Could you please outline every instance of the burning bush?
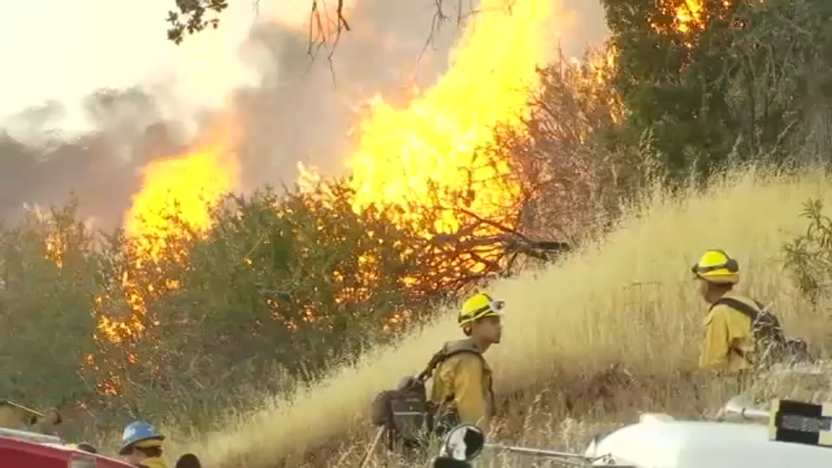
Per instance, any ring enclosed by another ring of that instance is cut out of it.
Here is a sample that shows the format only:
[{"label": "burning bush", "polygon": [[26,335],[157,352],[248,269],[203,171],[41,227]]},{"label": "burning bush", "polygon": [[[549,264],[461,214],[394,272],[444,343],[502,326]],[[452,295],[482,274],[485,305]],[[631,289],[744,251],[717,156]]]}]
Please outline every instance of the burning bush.
[{"label": "burning bush", "polygon": [[[514,227],[468,212],[459,217],[461,224],[455,233],[441,233],[397,222],[401,207],[353,209],[353,191],[345,181],[335,181],[281,194],[265,189],[248,197],[229,195],[213,208],[209,230],[200,232],[189,228],[187,221],[173,213],[165,219],[181,235],[169,236],[150,259],[144,243],[120,236],[112,238],[101,266],[104,287],[96,297],[98,351],[87,364],[88,374],[106,396],[101,402],[107,406],[128,404],[135,413],[162,412],[170,395],[182,395],[176,401],[193,401],[195,387],[204,398],[230,405],[242,394],[228,389],[240,386],[263,392],[286,392],[284,377],[306,382],[338,362],[351,359],[369,345],[391,340],[432,318],[435,305],[487,277],[505,271],[512,256],[551,248],[522,236]],[[421,207],[419,212],[429,227],[442,217],[446,207]],[[209,417],[194,407],[187,414]]]}]

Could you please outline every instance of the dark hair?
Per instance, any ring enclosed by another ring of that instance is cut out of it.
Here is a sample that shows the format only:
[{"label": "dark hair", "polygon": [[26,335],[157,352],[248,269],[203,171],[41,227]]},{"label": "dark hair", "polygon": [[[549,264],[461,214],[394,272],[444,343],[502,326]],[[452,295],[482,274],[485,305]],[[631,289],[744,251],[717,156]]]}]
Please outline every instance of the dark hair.
[{"label": "dark hair", "polygon": [[729,291],[733,289],[735,285],[732,283],[716,283],[708,282],[711,288],[712,287],[716,289],[727,291]]}]

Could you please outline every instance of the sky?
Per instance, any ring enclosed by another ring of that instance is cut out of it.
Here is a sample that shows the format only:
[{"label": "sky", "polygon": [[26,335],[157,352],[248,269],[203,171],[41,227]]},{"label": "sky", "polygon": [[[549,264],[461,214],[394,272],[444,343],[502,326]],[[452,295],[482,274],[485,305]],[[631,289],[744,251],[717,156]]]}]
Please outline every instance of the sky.
[{"label": "sky", "polygon": [[[428,87],[446,68],[448,53],[458,30],[447,26],[432,47],[421,56],[432,18],[434,0],[346,0],[352,30],[340,42],[331,68],[324,56],[311,63],[307,54],[306,21],[310,0],[231,0],[229,9],[222,14],[220,28],[189,37],[179,47],[166,39],[166,12],[174,7],[175,0],[26,0],[7,4],[0,18],[0,57],[3,79],[0,88],[0,221],[20,214],[25,205],[63,204],[71,192],[79,199],[84,214],[104,221],[104,225],[116,225],[138,187],[140,169],[152,159],[178,152],[211,113],[233,106],[247,125],[242,175],[247,188],[293,182],[298,161],[321,168],[325,174],[339,174],[348,133],[362,102],[377,94],[395,95],[411,84]],[[560,0],[562,20],[553,37],[568,55],[579,55],[586,45],[599,42],[607,34],[599,0]]]},{"label": "sky", "polygon": [[0,20],[0,58],[3,64],[3,85],[0,89],[0,117],[8,118],[29,108],[55,101],[66,106],[65,121],[54,123],[68,131],[89,130],[89,123],[85,122],[78,104],[93,91],[103,88],[124,89],[138,84],[169,94],[169,113],[185,115],[201,106],[216,107],[222,105],[231,89],[243,85],[256,83],[259,73],[239,56],[240,48],[256,18],[257,12],[250,1],[232,1],[221,30],[207,31],[177,46],[166,39],[166,13],[174,4],[174,0],[26,0],[6,6]]}]

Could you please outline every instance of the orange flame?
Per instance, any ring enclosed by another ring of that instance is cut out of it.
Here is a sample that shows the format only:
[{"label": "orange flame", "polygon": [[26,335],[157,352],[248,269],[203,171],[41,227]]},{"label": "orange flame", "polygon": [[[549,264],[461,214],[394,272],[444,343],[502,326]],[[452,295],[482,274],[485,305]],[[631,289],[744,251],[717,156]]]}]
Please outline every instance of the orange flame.
[{"label": "orange flame", "polygon": [[675,17],[677,30],[683,33],[687,33],[694,29],[702,29],[704,26],[703,12],[704,14],[704,6],[702,0],[685,0],[682,4],[677,7]]},{"label": "orange flame", "polygon": [[[407,225],[422,227],[423,219],[415,207],[451,207],[461,205],[482,217],[503,213],[516,202],[520,194],[519,184],[509,178],[511,169],[505,160],[489,160],[476,152],[494,141],[494,127],[500,124],[518,128],[529,109],[528,96],[537,83],[536,65],[545,59],[552,48],[545,38],[553,8],[549,0],[528,0],[515,2],[507,9],[505,0],[483,0],[473,21],[468,25],[460,43],[452,53],[450,69],[439,81],[404,108],[396,108],[379,97],[373,99],[371,115],[360,124],[360,137],[357,150],[347,162],[352,172],[351,187],[356,191],[352,206],[357,211],[373,206],[393,206],[403,208],[395,221]],[[453,232],[459,228],[461,221],[453,210],[445,210],[433,227],[438,232]]]},{"label": "orange flame", "polygon": [[[730,0],[723,0],[717,4],[711,4],[716,11],[709,11],[706,7],[706,0],[660,0],[659,5],[659,9],[666,15],[672,18],[672,29],[663,26],[654,21],[651,23],[654,30],[658,32],[675,32],[684,36],[688,36],[706,29],[711,18],[716,17],[720,17],[731,7],[733,2]],[[688,40],[687,45],[692,48],[692,43]]]},{"label": "orange flame", "polygon": [[[163,295],[180,287],[179,281],[174,278],[160,278],[146,274],[146,269],[161,261],[164,254],[169,260],[180,264],[187,261],[185,252],[165,250],[173,240],[187,240],[211,228],[211,209],[223,195],[239,186],[239,167],[234,150],[237,139],[231,119],[225,119],[209,133],[210,139],[197,146],[194,150],[180,156],[152,161],[142,170],[143,180],[142,188],[133,198],[133,204],[125,216],[125,231],[127,238],[124,254],[128,257],[129,268],[109,291],[96,297],[95,308],[98,319],[95,336],[116,344],[137,339],[144,333],[148,325],[156,325],[158,321],[148,321],[147,297]],[[125,318],[116,318],[107,310],[118,297],[127,309]]]},{"label": "orange flame", "polygon": [[[521,129],[530,109],[529,101],[538,84],[537,65],[546,61],[553,50],[546,38],[554,11],[552,2],[545,0],[483,0],[451,56],[450,68],[434,85],[423,91],[413,90],[409,104],[397,105],[377,96],[370,103],[368,116],[359,124],[357,148],[346,162],[352,173],[348,183],[352,193],[351,206],[358,214],[370,208],[380,208],[397,224],[429,238],[435,235],[459,232],[469,215],[501,223],[509,213],[515,213],[522,194],[520,181],[503,153],[487,151],[495,139],[495,127],[505,126],[513,130]],[[377,282],[376,253],[368,252],[359,258],[358,286],[344,287],[336,298],[338,304],[363,299]],[[458,256],[456,264],[436,265],[448,269],[448,275],[481,272],[492,259],[500,255],[500,247]],[[317,172],[300,165],[298,185],[302,190],[315,193],[327,203],[327,186]],[[396,333],[413,317],[408,310],[400,310],[385,323],[384,331]],[[464,235],[488,236],[498,230],[487,222],[466,231]],[[403,287],[417,289],[423,280],[414,276],[401,279]],[[333,282],[342,283],[343,272],[334,272]]]},{"label": "orange flame", "polygon": [[132,206],[125,216],[125,233],[140,243],[152,259],[156,260],[168,237],[185,237],[188,229],[200,232],[209,229],[211,224],[210,209],[222,196],[239,185],[239,167],[233,149],[234,141],[226,130],[213,134],[211,141],[182,156],[154,161],[142,169],[143,187],[133,198]]}]

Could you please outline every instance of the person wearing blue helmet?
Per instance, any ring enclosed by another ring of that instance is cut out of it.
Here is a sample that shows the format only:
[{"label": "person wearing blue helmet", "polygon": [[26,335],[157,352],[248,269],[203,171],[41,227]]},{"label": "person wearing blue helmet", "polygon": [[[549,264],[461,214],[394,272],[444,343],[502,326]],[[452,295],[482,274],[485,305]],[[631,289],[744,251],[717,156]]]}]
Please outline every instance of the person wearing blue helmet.
[{"label": "person wearing blue helmet", "polygon": [[163,449],[162,444],[165,438],[164,436],[158,433],[152,425],[144,421],[136,421],[126,426],[123,433],[122,439],[122,443],[119,453],[125,461],[137,467],[144,468],[168,468],[163,458]]}]

